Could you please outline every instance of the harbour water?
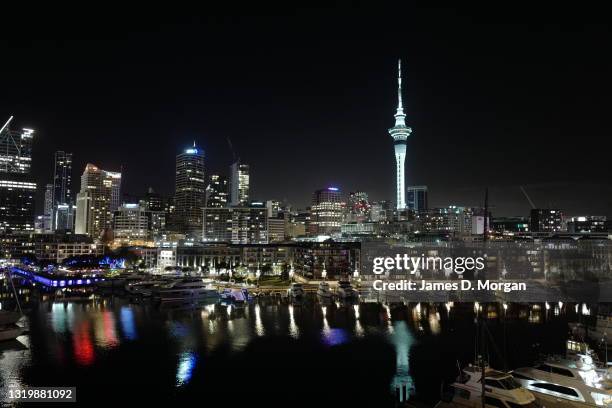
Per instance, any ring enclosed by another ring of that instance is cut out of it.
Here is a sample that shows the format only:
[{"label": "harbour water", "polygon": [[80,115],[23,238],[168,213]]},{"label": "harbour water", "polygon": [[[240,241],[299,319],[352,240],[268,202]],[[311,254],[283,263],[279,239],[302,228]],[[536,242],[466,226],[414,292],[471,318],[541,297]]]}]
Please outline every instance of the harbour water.
[{"label": "harbour water", "polygon": [[493,367],[510,369],[533,362],[540,353],[562,353],[568,336],[568,321],[581,318],[571,306],[545,308],[543,304],[509,304],[507,310],[499,304],[404,304],[387,305],[376,303],[346,304],[331,302],[322,305],[314,296],[293,304],[285,299],[261,298],[244,306],[216,303],[185,307],[165,308],[147,302],[135,303],[116,297],[60,301],[49,298],[29,301],[26,322],[30,332],[16,341],[0,344],[0,395],[5,396],[9,386],[76,386],[78,404],[115,403],[130,401],[170,402],[225,401],[230,405],[260,403],[289,406],[340,406],[375,401],[378,406],[392,406],[396,387],[408,385],[412,397],[432,405],[438,400],[442,381],[451,381],[457,375],[457,363],[464,365],[475,360],[476,311],[486,320],[488,357]]}]

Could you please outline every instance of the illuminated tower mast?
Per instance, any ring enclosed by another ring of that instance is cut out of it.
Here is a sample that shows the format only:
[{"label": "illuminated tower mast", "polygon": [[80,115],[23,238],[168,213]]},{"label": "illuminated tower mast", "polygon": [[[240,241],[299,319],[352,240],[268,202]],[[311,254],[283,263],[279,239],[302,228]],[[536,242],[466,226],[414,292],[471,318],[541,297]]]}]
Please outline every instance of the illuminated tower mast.
[{"label": "illuminated tower mast", "polygon": [[405,172],[404,167],[406,151],[406,144],[408,136],[412,133],[412,129],[405,124],[405,115],[403,109],[402,98],[401,75],[401,59],[398,62],[398,107],[395,115],[395,125],[389,129],[389,133],[394,141],[394,146],[396,162],[396,209],[401,210],[406,208],[405,197],[405,180],[404,176]]}]

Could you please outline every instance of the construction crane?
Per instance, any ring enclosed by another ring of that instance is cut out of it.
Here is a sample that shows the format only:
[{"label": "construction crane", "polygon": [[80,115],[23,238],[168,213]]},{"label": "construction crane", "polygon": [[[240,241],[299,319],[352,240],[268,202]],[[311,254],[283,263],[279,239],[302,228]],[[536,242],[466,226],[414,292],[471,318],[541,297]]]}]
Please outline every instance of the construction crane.
[{"label": "construction crane", "polygon": [[233,162],[231,163],[236,163],[239,159],[237,157],[230,139],[228,135],[227,140],[228,144],[233,157]]},{"label": "construction crane", "polygon": [[5,127],[6,129],[11,121],[12,121],[13,117],[14,116],[10,116],[10,117],[7,121],[2,127],[0,130],[0,135],[5,129]]},{"label": "construction crane", "polygon": [[537,208],[527,193],[523,186],[519,186],[524,195],[528,201],[532,208],[533,209]]}]

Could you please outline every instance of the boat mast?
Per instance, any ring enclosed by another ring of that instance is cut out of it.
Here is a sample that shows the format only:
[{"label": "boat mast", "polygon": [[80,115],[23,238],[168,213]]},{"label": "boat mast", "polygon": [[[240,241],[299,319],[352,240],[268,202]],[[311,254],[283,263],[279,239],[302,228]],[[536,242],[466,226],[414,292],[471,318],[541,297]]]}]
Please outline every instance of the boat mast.
[{"label": "boat mast", "polygon": [[6,270],[6,274],[9,281],[11,285],[15,299],[16,302],[20,313],[23,317],[23,311],[20,304],[14,283],[12,279],[12,275],[10,273],[10,268],[7,268]]}]

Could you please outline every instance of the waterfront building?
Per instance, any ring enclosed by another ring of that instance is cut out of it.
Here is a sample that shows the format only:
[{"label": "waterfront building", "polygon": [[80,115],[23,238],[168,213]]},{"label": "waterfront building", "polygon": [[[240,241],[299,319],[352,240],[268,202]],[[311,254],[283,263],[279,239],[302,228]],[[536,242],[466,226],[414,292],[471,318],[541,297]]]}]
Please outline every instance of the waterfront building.
[{"label": "waterfront building", "polygon": [[202,211],[205,206],[206,198],[205,161],[204,151],[196,146],[194,141],[194,147],[186,149],[176,157],[176,171],[174,205],[175,206],[173,218],[176,231],[185,235],[190,238],[200,240],[203,222],[202,217]]},{"label": "waterfront building", "polygon": [[407,208],[416,212],[423,211],[428,209],[428,190],[427,186],[408,186],[406,193],[406,198]]},{"label": "waterfront building", "polygon": [[307,242],[295,243],[251,244],[207,243],[202,245],[186,246],[180,246],[172,248],[158,248],[158,269],[162,270],[166,267],[187,267],[193,270],[216,274],[226,271],[230,268],[244,267],[252,274],[257,268],[268,274],[278,274],[282,269],[292,266],[296,272],[310,277],[320,278],[324,267],[330,278],[345,277],[352,274],[355,268],[360,269],[360,243],[347,243],[327,242],[323,243]]},{"label": "waterfront building", "polygon": [[0,258],[3,259],[18,262],[25,256],[34,256],[39,260],[60,263],[69,257],[86,255],[99,256],[104,254],[104,245],[95,243],[91,237],[84,235],[72,234],[44,233],[40,234],[34,233],[25,233],[20,233],[0,234]]},{"label": "waterfront building", "polygon": [[111,228],[112,216],[120,196],[121,180],[121,173],[103,170],[88,162],[81,177],[81,186],[80,191],[77,195],[75,222],[75,233],[80,234],[86,234],[95,239],[100,238],[105,231]]},{"label": "waterfront building", "polygon": [[98,243],[94,243],[90,237],[81,235],[70,234],[66,235],[62,234],[45,234],[37,238],[34,238],[35,244],[35,255],[38,260],[55,262],[59,264],[67,258],[79,256],[100,256],[104,254],[104,245]]},{"label": "waterfront building", "polygon": [[346,205],[342,198],[342,194],[337,187],[330,187],[325,189],[316,190],[313,195],[312,204],[310,210],[309,234],[312,236],[321,235],[329,235],[340,232]]},{"label": "waterfront building", "polygon": [[532,232],[551,233],[563,231],[565,230],[563,212],[558,209],[532,209],[530,215],[530,231]]},{"label": "waterfront building", "polygon": [[249,204],[250,196],[250,170],[249,165],[237,161],[230,166],[230,193],[231,191],[230,204],[233,206],[239,206],[244,207]]},{"label": "waterfront building", "polygon": [[152,244],[152,212],[143,207],[138,204],[132,204],[126,203],[121,206],[114,212],[113,221],[113,225],[114,241],[115,245],[143,245]]},{"label": "waterfront building", "polygon": [[568,232],[573,233],[586,233],[607,232],[606,225],[607,220],[606,216],[575,216],[570,218],[567,222],[567,228]]},{"label": "waterfront building", "polygon": [[34,133],[32,129],[23,129],[19,131],[14,131],[9,128],[12,117],[0,129],[0,231],[4,232],[11,231],[23,231],[30,232],[34,231],[36,184],[31,175],[32,151],[32,145]]},{"label": "waterfront building", "polygon": [[230,242],[236,244],[268,243],[268,219],[266,207],[260,206],[252,207],[205,208],[203,212],[204,223],[202,237],[203,241],[208,242]]},{"label": "waterfront building", "polygon": [[395,125],[388,131],[393,139],[396,165],[396,210],[402,210],[406,208],[405,179],[405,162],[407,138],[411,135],[412,129],[406,125],[405,120],[406,116],[403,109],[402,98],[402,92],[401,59],[398,62],[398,105],[395,116]]},{"label": "waterfront building", "polygon": [[215,174],[210,174],[206,197],[206,207],[215,208],[227,207],[229,204],[229,190],[228,181],[226,177],[221,175]]}]

